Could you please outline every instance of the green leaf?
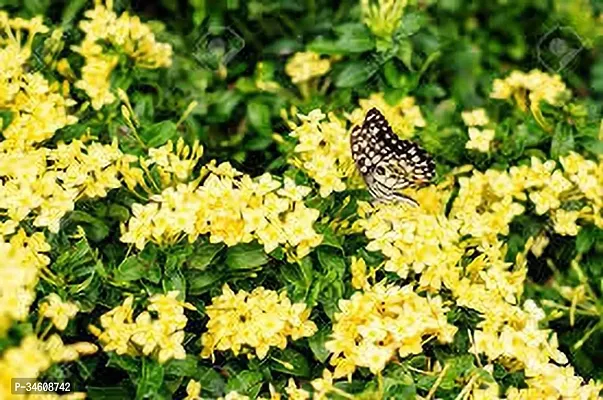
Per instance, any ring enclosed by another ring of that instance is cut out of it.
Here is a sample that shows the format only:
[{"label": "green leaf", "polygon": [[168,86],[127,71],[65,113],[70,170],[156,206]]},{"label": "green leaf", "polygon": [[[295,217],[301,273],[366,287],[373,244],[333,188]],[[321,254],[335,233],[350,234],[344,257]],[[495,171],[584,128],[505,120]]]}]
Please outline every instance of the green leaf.
[{"label": "green leaf", "polygon": [[126,387],[122,386],[86,386],[86,398],[93,400],[107,400],[124,399],[131,398],[132,394]]},{"label": "green leaf", "polygon": [[411,40],[403,40],[398,43],[399,48],[398,48],[396,53],[396,57],[401,60],[404,64],[410,71],[414,71],[411,60],[412,62],[413,48]]},{"label": "green leaf", "polygon": [[330,329],[322,328],[316,333],[308,339],[310,348],[317,360],[323,363],[325,362],[331,353],[325,348],[325,342],[329,340],[330,333]]},{"label": "green leaf", "polygon": [[143,399],[156,395],[163,382],[164,374],[164,370],[163,366],[153,359],[146,357],[142,359],[142,367],[140,377],[137,383],[136,399]]},{"label": "green leaf", "polygon": [[557,159],[562,156],[564,156],[574,149],[574,138],[572,132],[572,128],[564,124],[561,123],[557,125],[552,141],[551,146],[551,158]]},{"label": "green leaf", "polygon": [[354,61],[347,64],[341,71],[335,79],[335,85],[340,88],[354,87],[363,83],[368,80],[368,79],[374,72],[368,64],[358,61]]},{"label": "green leaf", "polygon": [[217,397],[218,395],[223,393],[226,384],[223,377],[213,368],[200,365],[197,370],[197,374],[196,376],[198,381],[202,386],[203,390],[208,392],[212,394]]},{"label": "green leaf", "polygon": [[601,155],[603,155],[603,141],[593,138],[584,138],[581,143],[581,146],[588,151],[594,154]]},{"label": "green leaf", "polygon": [[323,271],[327,274],[332,271],[339,277],[343,277],[346,269],[345,261],[343,257],[340,252],[328,247],[319,247],[317,251],[319,263],[322,265]]},{"label": "green leaf", "polygon": [[171,121],[167,120],[152,125],[143,131],[142,138],[145,143],[148,147],[158,147],[164,145],[169,139],[173,140],[177,138],[177,129],[176,124]]},{"label": "green leaf", "polygon": [[333,28],[338,34],[337,40],[332,40],[321,38],[316,39],[308,45],[308,50],[321,54],[349,54],[366,52],[374,49],[375,44],[370,32],[363,24],[353,23],[349,23]]},{"label": "green leaf", "polygon": [[579,253],[587,253],[592,247],[596,239],[602,236],[599,232],[603,232],[594,226],[590,225],[582,228],[579,232],[576,238],[576,251]]},{"label": "green leaf", "polygon": [[281,372],[285,374],[302,377],[310,377],[310,368],[307,360],[302,354],[292,349],[288,348],[281,351],[275,351],[271,358],[270,369]]},{"label": "green leaf", "polygon": [[88,0],[73,0],[66,3],[65,7],[63,10],[61,21],[62,25],[74,25],[75,19],[77,14],[88,4]]},{"label": "green leaf", "polygon": [[213,104],[215,108],[215,113],[212,113],[212,115],[217,121],[215,122],[223,122],[229,119],[235,108],[240,102],[243,98],[236,92],[231,90],[227,90],[219,93],[217,97],[213,100]]},{"label": "green leaf", "polygon": [[394,35],[396,39],[408,37],[413,35],[420,30],[425,23],[426,22],[426,18],[424,14],[420,12],[414,12],[403,15],[399,27]]},{"label": "green leaf", "polygon": [[126,222],[130,217],[130,211],[125,207],[121,205],[117,204],[110,204],[108,208],[107,215],[108,216],[117,220],[120,222]]},{"label": "green leaf", "polygon": [[461,377],[467,376],[476,368],[474,364],[474,356],[471,354],[467,354],[456,357],[447,359],[446,363],[449,367],[440,385],[440,389],[449,390],[454,388],[456,380]]},{"label": "green leaf", "polygon": [[411,374],[407,372],[407,368],[397,365],[392,365],[386,369],[385,375],[383,381],[384,398],[404,400],[409,399],[415,399],[416,395],[416,389],[414,380]]},{"label": "green leaf", "polygon": [[264,247],[256,242],[252,243],[240,244],[228,249],[225,262],[228,267],[232,269],[238,270],[251,269],[259,267],[265,264],[269,261],[269,257],[264,251]]},{"label": "green leaf", "polygon": [[164,366],[165,370],[165,375],[179,376],[188,377],[196,377],[198,370],[198,357],[194,356],[190,354],[187,354],[185,359],[182,360],[174,359],[169,360]]},{"label": "green leaf", "polygon": [[215,257],[225,246],[223,243],[213,244],[208,242],[202,244],[195,248],[194,252],[191,257],[187,261],[187,267],[200,270],[205,270]]},{"label": "green leaf", "polygon": [[268,106],[257,101],[253,101],[247,104],[247,116],[251,125],[255,130],[261,134],[266,135],[271,135],[272,131],[272,127],[270,119],[270,109]]},{"label": "green leaf", "polygon": [[224,275],[224,273],[217,271],[208,270],[204,271],[193,270],[189,270],[185,272],[186,281],[188,285],[188,294],[193,295],[198,295],[203,293],[209,290],[217,283],[221,280]]},{"label": "green leaf", "polygon": [[84,230],[88,239],[94,242],[100,241],[106,238],[109,233],[109,228],[105,222],[101,219],[82,211],[77,210],[72,212],[68,216],[67,223],[74,223],[81,226]]},{"label": "green leaf", "polygon": [[111,367],[115,367],[120,369],[128,373],[131,378],[137,378],[141,365],[140,360],[124,355],[118,355],[113,352],[108,353],[108,361],[107,366]]},{"label": "green leaf", "polygon": [[50,5],[50,0],[25,0],[24,3],[25,8],[31,16],[38,15],[45,15]]},{"label": "green leaf", "polygon": [[240,394],[246,395],[252,398],[257,398],[263,382],[263,377],[262,373],[255,371],[251,371],[245,370],[230,378],[226,386],[226,393],[234,391],[238,392]]},{"label": "green leaf", "polygon": [[335,248],[343,251],[340,238],[336,235],[330,227],[323,225],[316,228],[318,232],[323,235],[323,239],[320,245],[323,246],[327,246]]},{"label": "green leaf", "polygon": [[131,256],[127,258],[120,264],[115,272],[115,280],[119,282],[125,282],[138,280],[145,276],[147,269],[144,263],[136,256]]},{"label": "green leaf", "polygon": [[180,294],[184,296],[186,292],[187,286],[187,282],[179,268],[178,268],[170,272],[166,272],[166,278],[163,282],[163,286],[166,291],[170,291],[177,290]]}]

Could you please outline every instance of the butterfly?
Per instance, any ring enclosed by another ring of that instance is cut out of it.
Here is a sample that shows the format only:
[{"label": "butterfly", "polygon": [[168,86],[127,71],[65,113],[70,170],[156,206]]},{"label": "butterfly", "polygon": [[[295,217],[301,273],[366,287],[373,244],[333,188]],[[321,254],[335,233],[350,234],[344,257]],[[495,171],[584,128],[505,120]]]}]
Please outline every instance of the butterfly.
[{"label": "butterfly", "polygon": [[405,202],[417,206],[417,202],[409,197],[399,193],[402,189],[419,187],[428,183],[435,176],[435,164],[431,156],[418,145],[410,141],[398,138],[381,112],[377,108],[372,108],[367,112],[363,124],[354,127],[351,133],[350,142],[353,159],[366,184],[371,195],[378,202]]}]

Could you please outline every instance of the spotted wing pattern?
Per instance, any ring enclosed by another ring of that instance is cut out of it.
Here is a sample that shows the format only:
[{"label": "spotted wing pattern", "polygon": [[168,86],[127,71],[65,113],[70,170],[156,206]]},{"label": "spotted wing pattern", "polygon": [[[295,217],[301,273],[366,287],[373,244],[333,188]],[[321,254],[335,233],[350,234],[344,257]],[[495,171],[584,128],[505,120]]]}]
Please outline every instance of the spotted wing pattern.
[{"label": "spotted wing pattern", "polygon": [[399,193],[399,190],[410,187],[417,187],[428,183],[433,177],[435,173],[435,163],[429,154],[416,144],[410,141],[400,139],[392,130],[388,122],[379,110],[372,108],[368,112],[362,125],[354,128],[351,135],[351,143],[352,155],[358,169],[363,177],[372,196],[379,201],[405,201],[416,204],[413,200]]}]

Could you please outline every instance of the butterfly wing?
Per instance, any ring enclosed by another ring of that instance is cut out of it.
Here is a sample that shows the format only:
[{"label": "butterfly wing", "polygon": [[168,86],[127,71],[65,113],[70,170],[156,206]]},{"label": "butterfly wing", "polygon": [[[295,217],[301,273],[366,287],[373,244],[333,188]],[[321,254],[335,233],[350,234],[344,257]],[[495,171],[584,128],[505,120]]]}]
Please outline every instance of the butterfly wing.
[{"label": "butterfly wing", "polygon": [[430,155],[418,145],[410,141],[398,138],[385,118],[379,110],[373,108],[368,111],[362,126],[357,126],[352,130],[351,139],[352,156],[372,195],[378,198],[390,197],[397,191],[409,187],[415,187],[427,183],[435,174],[435,165]]}]

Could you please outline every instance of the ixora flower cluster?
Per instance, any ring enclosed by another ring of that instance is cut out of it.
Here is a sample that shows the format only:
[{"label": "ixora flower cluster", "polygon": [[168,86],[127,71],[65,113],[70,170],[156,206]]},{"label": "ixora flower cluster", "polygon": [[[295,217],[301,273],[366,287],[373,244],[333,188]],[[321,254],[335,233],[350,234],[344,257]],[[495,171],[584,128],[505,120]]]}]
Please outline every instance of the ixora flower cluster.
[{"label": "ixora flower cluster", "polygon": [[571,94],[559,75],[551,75],[538,70],[533,70],[528,73],[517,71],[513,71],[506,79],[495,79],[493,83],[493,90],[490,97],[496,99],[511,99],[515,100],[520,108],[525,111],[531,105],[539,106],[540,101],[545,101],[552,105],[560,105],[566,100],[570,98]]},{"label": "ixora flower cluster", "polygon": [[[196,310],[191,304],[178,300],[179,291],[171,291],[166,294],[158,294],[151,297],[145,311],[142,312],[133,320],[133,303],[134,299],[131,295],[119,306],[104,314],[100,319],[102,330],[95,326],[89,326],[90,331],[96,336],[102,344],[105,351],[114,351],[118,354],[141,355],[146,355],[154,354],[161,364],[170,359],[184,359],[186,355],[183,345],[184,335],[183,327],[188,323],[183,309]],[[158,318],[153,318],[149,312],[155,312]]]},{"label": "ixora flower cluster", "polygon": [[68,86],[62,86],[58,83],[51,84],[38,72],[27,72],[25,66],[32,53],[31,47],[34,39],[37,35],[48,32],[48,28],[42,24],[42,20],[38,17],[28,21],[18,18],[11,20],[5,12],[0,11],[0,63],[1,67],[0,80],[0,108],[11,111],[12,117],[7,125],[2,131],[3,140],[0,144],[0,154],[16,149],[26,149],[52,137],[57,130],[76,122],[77,118],[69,114],[68,108],[75,104],[68,96]]},{"label": "ixora flower cluster", "polygon": [[222,351],[231,350],[236,356],[241,352],[247,353],[248,357],[253,358],[252,349],[260,359],[265,358],[271,346],[286,349],[288,336],[293,340],[311,336],[317,331],[316,324],[308,319],[311,311],[304,303],[298,303],[292,304],[285,291],[280,293],[260,287],[255,288],[251,293],[240,290],[236,294],[225,284],[221,295],[212,299],[212,303],[204,309],[209,319],[206,326],[207,332],[203,334],[201,339],[203,347],[202,357],[213,357],[215,350]]},{"label": "ixora flower cluster", "polygon": [[81,140],[73,140],[70,144],[59,143],[56,149],[45,148],[10,151],[0,158],[0,177],[5,178],[0,193],[0,210],[4,210],[9,219],[5,224],[5,235],[9,224],[16,226],[20,222],[34,216],[33,223],[35,227],[47,227],[51,232],[58,233],[62,217],[68,212],[73,210],[76,201],[82,198],[106,197],[108,191],[121,186],[119,171],[128,163],[128,157],[122,154],[116,141],[111,145],[103,145],[99,143],[92,143],[86,146]]},{"label": "ixora flower cluster", "polygon": [[[90,343],[84,342],[65,345],[58,334],[53,334],[47,340],[42,340],[31,333],[23,339],[18,347],[13,347],[6,350],[0,358],[0,399],[12,399],[14,386],[11,379],[26,377],[32,379],[37,378],[53,364],[57,363],[75,361],[81,356],[94,354],[97,350],[96,346]],[[72,392],[68,395],[74,399],[86,399],[85,393]],[[49,394],[43,398],[53,399],[66,398],[58,395]]]},{"label": "ixora flower cluster", "polygon": [[[93,354],[97,349],[95,345],[88,343],[64,344],[58,333],[47,337],[52,327],[62,332],[78,311],[77,305],[61,299],[57,294],[53,293],[40,302],[35,332],[26,334],[17,346],[8,348],[4,338],[14,322],[27,320],[32,314],[30,309],[36,297],[36,286],[41,278],[50,282],[55,280],[47,253],[51,250],[42,230],[46,228],[51,234],[59,231],[61,218],[74,208],[75,202],[83,198],[105,197],[108,191],[120,186],[119,171],[129,165],[131,158],[122,154],[115,141],[111,146],[90,142],[89,136],[68,143],[58,142],[53,149],[42,144],[53,137],[57,131],[79,121],[69,110],[77,104],[70,98],[68,81],[50,83],[41,72],[31,72],[30,64],[35,36],[49,32],[41,17],[25,20],[21,18],[9,18],[7,13],[0,10],[0,108],[11,117],[1,120],[3,138],[0,142],[0,248],[0,335],[3,339],[3,350],[0,356],[0,398],[12,398],[12,378],[37,378],[54,363],[76,361],[80,356]],[[84,393],[71,393],[70,398],[86,398]],[[145,38],[127,39],[148,41],[147,31],[142,28]],[[142,49],[131,48],[132,56]],[[46,398],[59,398],[49,394]]]},{"label": "ixora flower cluster", "polygon": [[[474,333],[474,353],[485,353],[489,360],[500,362],[510,367],[520,365],[525,371],[529,387],[525,389],[512,389],[509,393],[510,398],[548,398],[552,396],[594,398],[601,388],[592,382],[585,386],[569,366],[559,366],[567,363],[567,359],[557,348],[556,338],[550,331],[539,328],[538,323],[545,315],[529,300],[521,310],[518,305],[526,275],[525,254],[519,254],[515,263],[505,262],[506,248],[501,237],[508,234],[511,220],[531,206],[538,215],[548,213],[554,222],[555,231],[563,235],[576,235],[579,229],[578,218],[601,227],[602,163],[597,164],[574,153],[560,159],[562,169],[558,169],[553,161],[542,162],[534,157],[530,166],[513,167],[508,171],[489,170],[484,173],[474,171],[471,176],[458,178],[459,190],[448,215],[443,214],[449,197],[441,194],[450,190],[427,188],[418,192],[417,200],[421,203],[421,208],[408,208],[389,205],[372,207],[364,203],[360,209],[361,220],[357,224],[370,241],[366,249],[380,251],[387,257],[383,268],[406,278],[412,273],[419,283],[418,290],[438,294],[444,287],[450,290],[457,305],[477,310],[484,318]],[[356,266],[352,271],[358,287],[366,286],[365,268]],[[582,202],[582,207],[577,212],[563,209],[569,200]],[[526,252],[537,244],[532,237],[526,244]],[[440,202],[439,212],[432,204]]]},{"label": "ixora flower cluster", "polygon": [[[157,42],[154,35],[149,26],[141,22],[137,16],[130,16],[127,12],[118,17],[113,10],[113,0],[107,0],[104,6],[101,0],[95,0],[95,8],[84,13],[88,19],[80,23],[80,27],[85,34],[84,41],[78,46],[74,46],[74,50],[85,58],[85,64],[82,69],[82,78],[75,83],[76,87],[85,91],[91,99],[92,107],[97,110],[115,101],[115,96],[111,91],[110,75],[119,62],[119,52],[123,53],[133,61],[137,67],[152,69],[171,66],[172,50],[171,45]],[[116,51],[111,54],[103,49],[102,43],[108,44]]]},{"label": "ixora flower cluster", "polygon": [[124,230],[121,240],[126,243],[134,243],[141,250],[147,241],[158,243],[172,243],[183,235],[187,236],[192,243],[199,235],[209,234],[210,242],[215,243],[223,242],[229,246],[250,242],[255,239],[264,246],[265,251],[269,253],[281,245],[292,251],[289,255],[294,258],[301,258],[322,242],[322,236],[314,231],[313,225],[319,215],[318,210],[306,207],[302,201],[310,189],[296,184],[287,177],[282,184],[268,173],[255,180],[237,171],[227,162],[216,166],[213,162],[205,166],[206,171],[201,174],[208,174],[201,185],[194,182],[168,188],[159,194],[151,197],[151,202],[145,205],[135,203],[132,208],[134,216],[130,220]]},{"label": "ixora flower cluster", "polygon": [[324,346],[332,353],[330,364],[336,367],[332,376],[336,379],[344,376],[351,377],[357,367],[366,367],[374,374],[381,372],[390,361],[397,355],[402,358],[422,352],[422,344],[427,341],[426,337],[435,337],[442,343],[451,342],[457,329],[446,321],[446,309],[440,297],[427,298],[418,295],[410,284],[404,287],[380,283],[361,292],[355,292],[350,299],[339,301],[339,312],[335,314],[335,320],[330,340]]}]

